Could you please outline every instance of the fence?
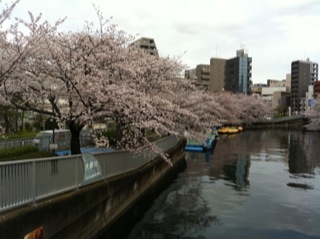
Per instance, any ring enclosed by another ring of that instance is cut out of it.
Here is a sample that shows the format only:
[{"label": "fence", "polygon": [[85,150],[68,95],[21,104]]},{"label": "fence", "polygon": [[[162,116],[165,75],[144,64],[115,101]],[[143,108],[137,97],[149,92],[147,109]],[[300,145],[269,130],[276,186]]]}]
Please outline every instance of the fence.
[{"label": "fence", "polygon": [[[88,162],[88,166],[85,162],[82,155],[66,156],[28,160],[13,161],[5,162],[0,162],[0,212],[20,206],[28,204],[34,203],[38,200],[72,190],[77,190],[82,186],[120,174],[136,169],[157,156],[149,147],[144,147],[145,154],[135,155],[128,151],[117,151],[105,153],[99,153],[93,154],[94,160]],[[166,151],[173,147],[178,143],[179,139],[174,136],[169,136],[154,142],[162,151]],[[89,166],[100,170],[98,176],[88,180],[84,180],[88,167]]]},{"label": "fence", "polygon": [[1,148],[5,148],[16,147],[26,145],[33,145],[33,139],[26,139],[22,140],[1,140],[0,143],[0,150]]}]

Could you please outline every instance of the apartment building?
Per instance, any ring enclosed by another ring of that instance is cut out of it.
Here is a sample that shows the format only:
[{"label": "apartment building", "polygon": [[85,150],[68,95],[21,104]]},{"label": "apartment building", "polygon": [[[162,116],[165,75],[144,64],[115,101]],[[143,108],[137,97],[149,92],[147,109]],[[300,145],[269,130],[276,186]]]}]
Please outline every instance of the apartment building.
[{"label": "apartment building", "polygon": [[246,49],[241,49],[236,51],[236,57],[231,59],[227,60],[226,64],[225,83],[225,89],[226,91],[230,91],[234,93],[239,93],[250,94],[250,87],[252,84],[252,58],[248,56],[248,50]]},{"label": "apartment building", "polygon": [[215,92],[223,91],[225,86],[225,71],[227,59],[217,58],[211,58],[210,61],[210,73],[209,87],[208,87],[210,91]]},{"label": "apartment building", "polygon": [[155,42],[153,38],[149,38],[143,37],[139,39],[138,39],[130,44],[129,46],[137,46],[144,50],[147,53],[152,55],[159,56],[157,48]]},{"label": "apartment building", "polygon": [[304,105],[306,93],[308,92],[308,88],[310,85],[314,85],[314,82],[318,80],[318,64],[309,60],[309,59],[304,60],[300,60],[294,61],[291,64],[291,106],[292,112],[300,112],[305,110],[305,103]]},{"label": "apartment building", "polygon": [[214,92],[219,91],[229,91],[235,93],[239,93],[250,94],[250,90],[252,83],[252,58],[248,56],[248,49],[241,49],[236,51],[236,57],[230,59],[212,58],[210,60],[210,75],[209,90]]},{"label": "apartment building", "polygon": [[186,70],[185,73],[185,78],[188,79],[194,80],[196,81],[196,85],[202,88],[203,89],[209,90],[210,71],[210,65],[204,64],[200,64],[195,67],[197,68]]}]

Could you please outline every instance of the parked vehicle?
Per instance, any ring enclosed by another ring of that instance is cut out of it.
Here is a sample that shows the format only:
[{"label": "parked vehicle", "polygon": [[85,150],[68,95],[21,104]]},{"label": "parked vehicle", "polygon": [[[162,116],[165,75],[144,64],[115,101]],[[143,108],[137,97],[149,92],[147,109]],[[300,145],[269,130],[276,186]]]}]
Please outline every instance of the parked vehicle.
[{"label": "parked vehicle", "polygon": [[[41,131],[36,135],[33,141],[33,144],[39,148],[41,150],[48,150],[50,149],[50,145],[55,145],[54,149],[59,150],[63,150],[70,149],[71,133],[69,129],[58,129],[54,130],[54,143],[53,140],[53,130],[49,130]],[[87,145],[92,144],[92,138],[90,134],[90,130],[86,129],[87,130],[82,130],[80,133],[80,143],[83,147]]]}]

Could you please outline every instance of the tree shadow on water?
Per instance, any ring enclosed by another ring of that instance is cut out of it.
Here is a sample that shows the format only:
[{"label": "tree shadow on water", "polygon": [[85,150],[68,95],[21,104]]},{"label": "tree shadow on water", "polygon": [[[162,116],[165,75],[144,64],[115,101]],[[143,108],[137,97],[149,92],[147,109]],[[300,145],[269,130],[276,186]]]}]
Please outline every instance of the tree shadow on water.
[{"label": "tree shadow on water", "polygon": [[207,202],[201,197],[201,191],[200,180],[196,178],[190,178],[191,182],[174,191],[170,192],[167,196],[161,208],[161,210],[156,212],[150,222],[145,224],[142,229],[138,238],[146,238],[150,239],[157,238],[173,239],[178,238],[189,239],[201,239],[206,237],[190,236],[200,231],[213,225],[222,225],[222,221],[215,215],[214,215]]}]

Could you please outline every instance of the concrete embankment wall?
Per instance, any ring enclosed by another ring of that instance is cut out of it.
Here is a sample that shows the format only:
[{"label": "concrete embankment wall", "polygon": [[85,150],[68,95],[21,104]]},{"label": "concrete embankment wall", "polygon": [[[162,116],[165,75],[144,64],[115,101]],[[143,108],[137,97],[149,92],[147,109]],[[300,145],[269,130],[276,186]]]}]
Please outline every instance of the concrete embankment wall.
[{"label": "concrete embankment wall", "polygon": [[31,238],[66,238],[70,239],[75,238],[94,238],[103,228],[104,230],[110,226],[145,194],[151,190],[160,182],[170,178],[171,174],[178,174],[185,166],[184,142],[181,141],[174,147],[168,151],[173,164],[172,168],[163,159],[158,158],[135,170],[85,187],[78,191],[69,192],[62,195],[47,199],[32,206],[22,208],[4,213],[1,217],[0,234],[0,238],[28,238],[24,236],[29,234]]},{"label": "concrete embankment wall", "polygon": [[279,120],[264,121],[260,122],[255,122],[245,126],[248,129],[263,129],[267,128],[271,129],[276,128],[287,128],[302,129],[305,123],[303,118],[300,118],[296,119],[283,121]]}]

